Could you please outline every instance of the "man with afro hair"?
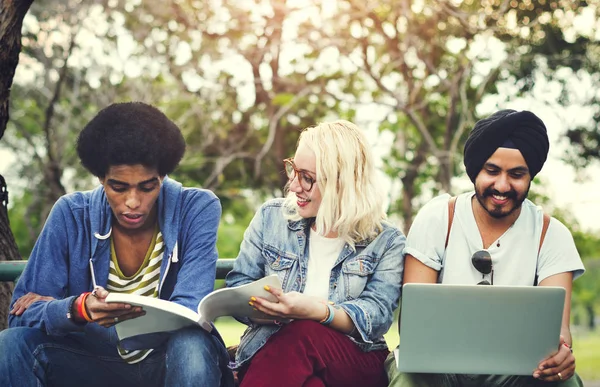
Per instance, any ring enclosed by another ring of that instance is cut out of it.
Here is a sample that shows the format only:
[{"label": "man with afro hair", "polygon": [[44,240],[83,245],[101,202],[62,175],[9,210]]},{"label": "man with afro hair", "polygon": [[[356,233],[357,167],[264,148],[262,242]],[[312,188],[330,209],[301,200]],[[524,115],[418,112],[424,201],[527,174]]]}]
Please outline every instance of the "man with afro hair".
[{"label": "man with afro hair", "polygon": [[211,334],[200,328],[186,328],[174,332],[146,335],[118,341],[115,324],[144,315],[142,308],[125,304],[104,302],[110,291],[137,294],[171,301],[196,311],[200,300],[213,290],[217,256],[216,241],[221,212],[220,200],[210,191],[185,187],[166,176],[177,167],[185,152],[185,141],[178,127],[155,107],[139,102],[113,104],[100,111],[83,129],[77,140],[77,151],[83,166],[99,179],[101,185],[92,191],[72,193],[61,197],[54,206],[36,243],[23,274],[15,288],[9,322],[10,328],[0,333],[0,385],[17,387],[46,385],[69,386],[216,386],[233,384],[226,349],[216,331]]}]

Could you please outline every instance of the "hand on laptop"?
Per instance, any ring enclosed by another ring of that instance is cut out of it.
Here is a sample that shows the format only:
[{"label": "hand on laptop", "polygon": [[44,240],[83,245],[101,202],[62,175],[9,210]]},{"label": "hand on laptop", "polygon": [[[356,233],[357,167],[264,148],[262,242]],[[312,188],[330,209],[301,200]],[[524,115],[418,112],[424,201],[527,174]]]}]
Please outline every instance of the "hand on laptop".
[{"label": "hand on laptop", "polygon": [[566,380],[573,376],[575,371],[575,358],[569,345],[565,341],[564,337],[561,335],[558,351],[544,360],[539,365],[538,370],[534,371],[533,377],[545,381],[557,381]]}]

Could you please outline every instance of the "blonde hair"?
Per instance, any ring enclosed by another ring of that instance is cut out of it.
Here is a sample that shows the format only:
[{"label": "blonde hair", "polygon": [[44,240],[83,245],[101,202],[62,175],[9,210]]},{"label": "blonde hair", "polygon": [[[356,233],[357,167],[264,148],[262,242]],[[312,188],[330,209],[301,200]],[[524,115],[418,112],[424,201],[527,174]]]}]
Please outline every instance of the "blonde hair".
[{"label": "blonde hair", "polygon": [[[356,125],[343,119],[307,128],[302,132],[298,141],[298,147],[302,144],[313,151],[316,157],[317,184],[321,193],[322,199],[315,221],[317,233],[324,235],[335,232],[354,248],[356,242],[373,239],[382,231],[382,222],[386,217],[383,207],[383,197],[380,183],[377,177],[372,154],[366,137]],[[291,220],[300,220],[295,194],[288,191],[284,205],[284,215]]]}]

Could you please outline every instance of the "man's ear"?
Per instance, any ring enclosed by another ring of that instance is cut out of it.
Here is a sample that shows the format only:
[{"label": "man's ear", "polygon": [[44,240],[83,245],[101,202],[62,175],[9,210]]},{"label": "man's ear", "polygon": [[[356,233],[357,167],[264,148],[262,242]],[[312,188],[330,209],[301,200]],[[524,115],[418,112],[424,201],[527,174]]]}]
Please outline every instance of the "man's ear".
[{"label": "man's ear", "polygon": [[102,177],[98,176],[98,179],[101,185],[102,184],[103,186],[105,178],[106,177]]}]

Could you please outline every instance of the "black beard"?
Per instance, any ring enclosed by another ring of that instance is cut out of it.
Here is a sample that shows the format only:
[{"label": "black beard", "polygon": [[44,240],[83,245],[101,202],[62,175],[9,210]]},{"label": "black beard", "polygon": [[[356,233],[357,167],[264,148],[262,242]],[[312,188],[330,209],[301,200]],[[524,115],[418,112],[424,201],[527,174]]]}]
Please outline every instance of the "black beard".
[{"label": "black beard", "polygon": [[[492,217],[496,219],[500,219],[506,217],[510,215],[521,207],[523,202],[527,198],[531,183],[530,183],[526,191],[522,197],[519,197],[516,191],[512,190],[502,193],[494,189],[490,188],[485,189],[481,195],[479,193],[476,188],[476,197],[482,208]],[[485,206],[484,199],[493,195],[505,196],[509,199],[511,199],[516,203],[507,213],[495,212],[494,210],[490,210]]]}]

